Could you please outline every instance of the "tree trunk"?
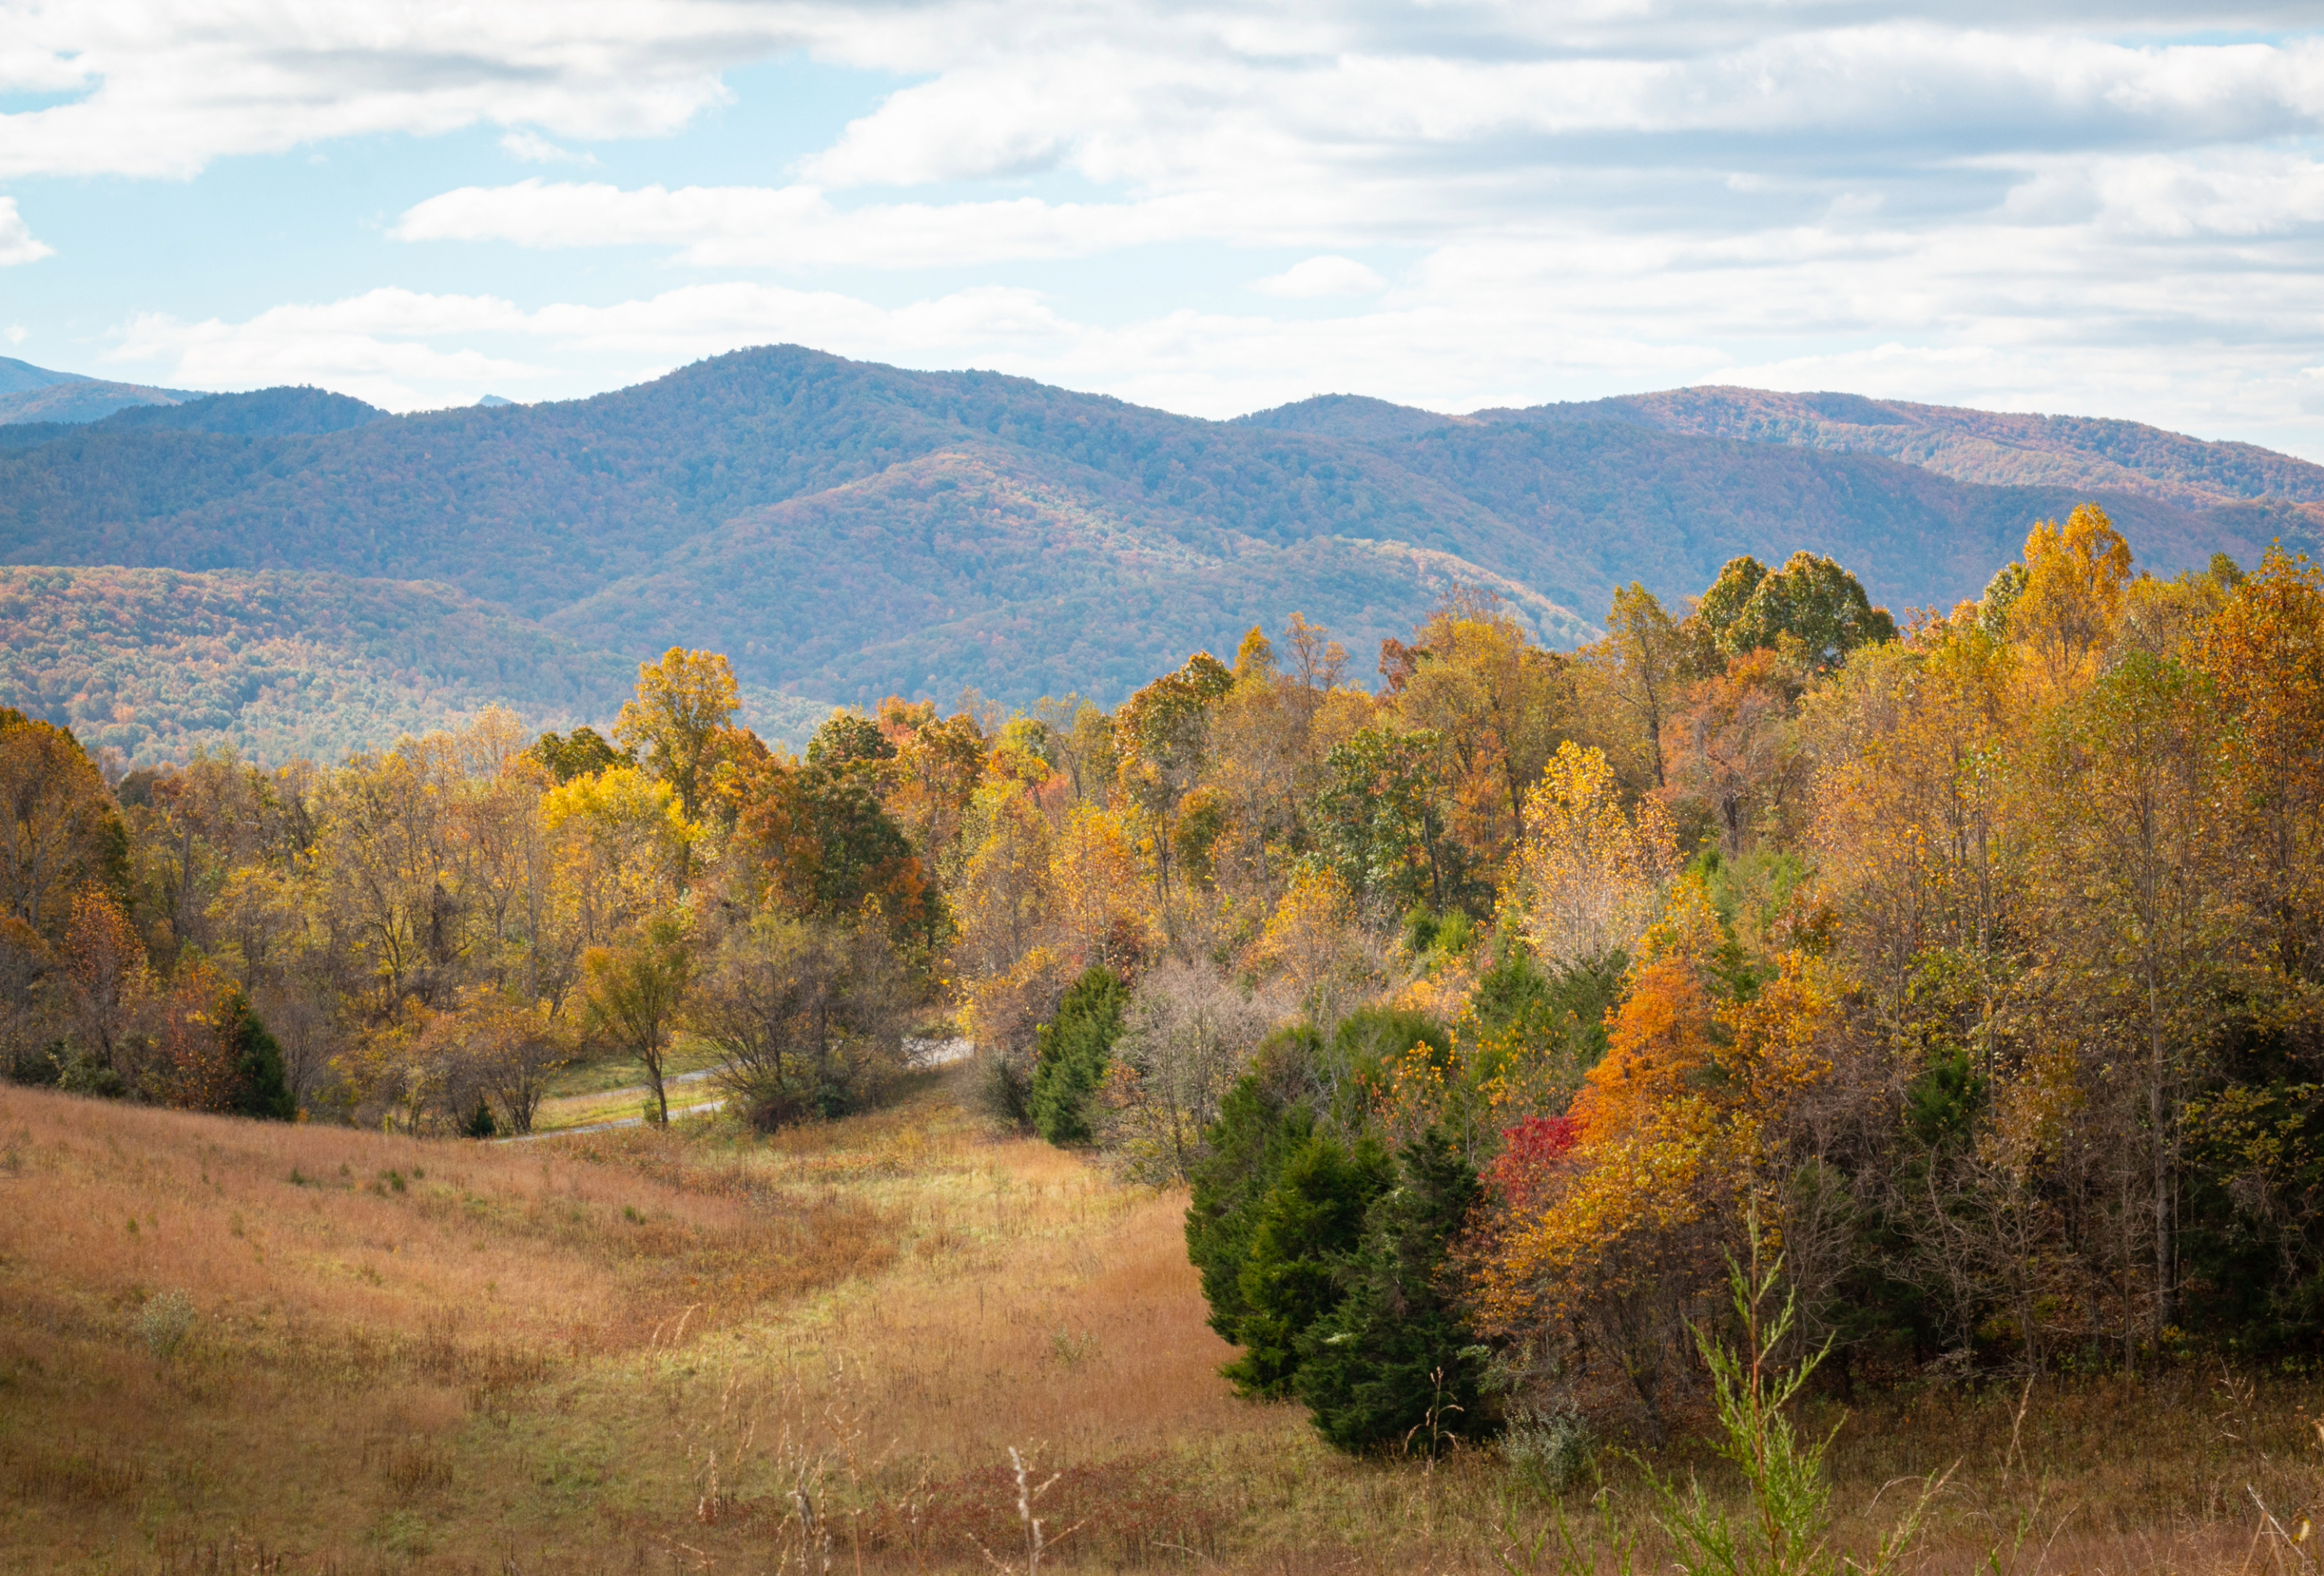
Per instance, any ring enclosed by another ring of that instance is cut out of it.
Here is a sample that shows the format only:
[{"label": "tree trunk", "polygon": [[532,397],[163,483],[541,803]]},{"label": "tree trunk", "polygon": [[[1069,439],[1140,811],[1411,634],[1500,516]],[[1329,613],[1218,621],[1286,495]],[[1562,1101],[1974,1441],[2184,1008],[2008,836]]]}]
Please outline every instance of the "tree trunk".
[{"label": "tree trunk", "polygon": [[2158,1357],[2163,1350],[2163,1331],[2174,1322],[2173,1230],[2170,1165],[2171,1149],[2169,1126],[2171,1101],[2167,1092],[2163,1029],[2159,1019],[2151,1015],[2151,1048],[2153,1076],[2150,1092],[2150,1115],[2154,1147],[2154,1179],[2153,1200],[2156,1350]]}]

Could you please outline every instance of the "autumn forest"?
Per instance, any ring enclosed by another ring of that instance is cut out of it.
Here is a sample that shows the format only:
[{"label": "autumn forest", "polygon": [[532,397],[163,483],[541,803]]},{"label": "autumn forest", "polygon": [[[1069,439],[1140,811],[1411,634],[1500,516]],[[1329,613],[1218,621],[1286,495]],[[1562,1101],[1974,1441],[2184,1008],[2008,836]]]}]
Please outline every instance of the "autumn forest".
[{"label": "autumn forest", "polygon": [[1417,629],[1359,657],[1297,614],[1153,678],[1111,711],[1071,694],[1013,712],[976,696],[834,712],[797,755],[742,728],[727,659],[680,648],[646,667],[612,728],[530,736],[504,711],[335,765],[198,751],[178,766],[124,770],[50,723],[1,713],[0,1038],[12,1079],[92,1098],[475,1142],[529,1133],[559,1069],[618,1053],[645,1071],[649,1126],[671,1120],[669,1057],[694,1046],[742,1134],[795,1131],[892,1103],[937,1042],[972,1039],[981,1118],[1182,1202],[1185,1244],[1238,1394],[1296,1405],[1328,1444],[1354,1456],[1497,1451],[1563,1483],[1609,1438],[1658,1446],[1761,1396],[1755,1353],[1831,1392],[1870,1395],[1938,1375],[2139,1374],[2196,1363],[2301,1363],[2324,1350],[2324,576],[2296,555],[2155,578],[2095,504],[2037,526],[1976,602],[1892,613],[1831,558],[1735,559],[1681,605],[1620,589],[1594,645],[1553,651],[1487,591],[1455,592]]}]

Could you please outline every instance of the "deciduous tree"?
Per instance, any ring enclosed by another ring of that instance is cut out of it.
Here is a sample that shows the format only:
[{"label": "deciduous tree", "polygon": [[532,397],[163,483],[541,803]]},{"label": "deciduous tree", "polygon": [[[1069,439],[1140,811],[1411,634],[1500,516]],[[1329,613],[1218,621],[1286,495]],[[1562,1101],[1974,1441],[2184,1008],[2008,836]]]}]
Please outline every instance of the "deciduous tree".
[{"label": "deciduous tree", "polygon": [[722,654],[672,647],[658,662],[641,665],[635,699],[624,704],[615,723],[615,739],[677,792],[681,811],[689,821],[698,820],[714,745],[740,705],[739,691],[729,660]]},{"label": "deciduous tree", "polygon": [[638,1061],[647,1076],[660,1123],[668,1123],[669,1107],[664,1072],[670,1032],[678,1019],[694,969],[682,921],[673,916],[651,919],[636,937],[593,950],[586,956],[584,1006],[590,1032]]}]

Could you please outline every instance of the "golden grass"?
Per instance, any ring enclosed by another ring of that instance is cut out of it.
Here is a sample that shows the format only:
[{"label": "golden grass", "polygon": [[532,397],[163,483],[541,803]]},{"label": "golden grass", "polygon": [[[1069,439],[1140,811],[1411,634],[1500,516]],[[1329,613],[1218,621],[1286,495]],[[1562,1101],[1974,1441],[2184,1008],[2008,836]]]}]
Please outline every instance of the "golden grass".
[{"label": "golden grass", "polygon": [[[592,1571],[820,1568],[991,1570],[978,1545],[1022,1563],[1008,1450],[1037,1450],[1056,1563],[1286,1571],[1555,1570],[1528,1550],[1549,1517],[1587,1513],[1585,1494],[1554,1504],[1475,1453],[1437,1466],[1345,1461],[1319,1446],[1297,1410],[1234,1401],[1182,1246],[1183,1199],[1116,1184],[1076,1156],[990,1134],[961,1105],[973,1067],[920,1079],[895,1110],[758,1142],[722,1121],[493,1147],[238,1122],[0,1090],[0,1570]],[[2147,1383],[2045,1381],[2017,1422],[2020,1392],[1934,1384],[1870,1404],[1846,1422],[1834,1457],[1850,1531],[1870,1526],[1901,1492],[1884,1484],[1960,1463],[1918,1569],[2032,1572],[2303,1569],[2283,1548],[2255,1544],[2250,1486],[2292,1526],[2319,1498],[2317,1385],[2181,1371]],[[1609,1454],[1609,1486],[1631,1528],[1644,1525],[1637,1467]],[[173,1292],[195,1315],[173,1353],[165,1349]],[[1669,1564],[1649,1531],[1635,1568]]]},{"label": "golden grass", "polygon": [[[573,1062],[555,1070],[546,1081],[547,1096],[552,1101],[644,1084],[647,1075],[641,1064],[633,1056],[616,1055]],[[721,1055],[708,1042],[688,1036],[678,1036],[665,1054],[664,1074],[669,1077],[711,1069],[720,1064]]]},{"label": "golden grass", "polygon": [[[537,1135],[633,1119],[646,1119],[654,1107],[650,1093],[635,1086],[565,1097],[543,1102],[535,1118],[532,1132]],[[687,1082],[672,1082],[666,1087],[672,1120],[706,1113],[695,1111],[693,1108],[721,1101],[724,1092],[709,1080],[697,1079]]]}]

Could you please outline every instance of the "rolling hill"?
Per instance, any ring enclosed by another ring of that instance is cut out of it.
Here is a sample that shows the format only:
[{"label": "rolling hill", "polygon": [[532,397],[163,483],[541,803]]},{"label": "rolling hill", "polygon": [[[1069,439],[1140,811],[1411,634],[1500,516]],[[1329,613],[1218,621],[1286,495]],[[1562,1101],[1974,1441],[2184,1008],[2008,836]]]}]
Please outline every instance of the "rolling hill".
[{"label": "rolling hill", "polygon": [[[1187,652],[1302,611],[1360,652],[1411,626],[1454,584],[1491,585],[1554,644],[1588,640],[1616,585],[1637,578],[1667,597],[1697,592],[1734,553],[1826,552],[1855,567],[1877,599],[1899,607],[1973,596],[2034,521],[2095,496],[2115,514],[2147,567],[2169,573],[2223,549],[2249,561],[2273,538],[2310,548],[2324,519],[2324,468],[2242,445],[2209,444],[2129,423],[2004,415],[1823,395],[1711,389],[1452,417],[1351,396],[1323,397],[1221,424],[986,373],[909,373],[787,346],[737,352],[593,400],[390,416],[320,391],[272,391],[129,411],[84,425],[0,429],[0,563],[193,572],[268,641],[300,641],[351,698],[315,739],[378,743],[432,708],[479,704],[493,686],[546,718],[611,705],[598,677],[673,642],[725,650],[767,715],[897,692],[949,698],[966,684],[1010,704],[1074,687],[1111,701]],[[85,682],[12,680],[60,718],[168,717],[174,689],[141,668],[203,639],[190,602],[122,579],[143,621],[112,633]],[[74,615],[24,581],[0,626],[63,630]],[[267,680],[251,692],[251,740],[291,739]],[[365,647],[353,610],[398,607],[389,646]],[[301,576],[297,631],[279,622],[283,577]],[[222,690],[198,710],[210,734],[232,733]],[[11,656],[20,677],[60,656]]]},{"label": "rolling hill", "polygon": [[14,358],[0,357],[0,426],[19,423],[78,423],[92,421],[127,408],[155,405],[166,406],[203,397],[189,392],[106,381],[38,367]]},{"label": "rolling hill", "polygon": [[[257,760],[330,759],[466,720],[493,703],[507,705],[535,729],[609,719],[634,686],[636,663],[609,651],[584,648],[516,615],[438,585],[313,574],[64,567],[0,569],[0,705],[69,726],[90,750],[116,749],[131,766],[184,759],[193,749],[232,747]],[[765,736],[800,744],[825,708],[752,687],[744,691],[744,717]]]},{"label": "rolling hill", "polygon": [[1617,419],[1668,431],[1885,456],[1959,480],[2000,485],[2065,485],[2141,494],[2193,511],[2264,497],[2324,504],[2324,467],[2244,443],[2207,442],[2126,420],[1987,411],[1874,400],[1845,393],[1787,394],[1727,387],[1702,387],[1605,401],[1480,413],[1483,419],[1548,423]]}]

